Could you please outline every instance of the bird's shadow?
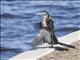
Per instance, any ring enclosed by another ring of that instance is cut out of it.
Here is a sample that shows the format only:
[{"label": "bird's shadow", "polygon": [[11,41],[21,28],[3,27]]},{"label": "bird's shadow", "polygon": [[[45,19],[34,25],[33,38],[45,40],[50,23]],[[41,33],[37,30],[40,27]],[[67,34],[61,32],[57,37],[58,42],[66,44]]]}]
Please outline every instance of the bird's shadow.
[{"label": "bird's shadow", "polygon": [[69,49],[68,48],[60,47],[52,47],[56,50],[61,51],[68,51]]},{"label": "bird's shadow", "polygon": [[62,47],[36,47],[29,50],[31,50],[41,49],[50,48],[52,49],[53,48],[56,50],[61,51],[68,51],[70,49]]},{"label": "bird's shadow", "polygon": [[[29,50],[32,50],[44,48],[54,48],[55,50],[62,51],[68,51],[69,49],[70,48],[74,48],[75,50],[76,47],[72,45],[65,44],[60,42],[57,43],[63,46],[64,47],[58,47],[60,46],[56,47],[52,46],[54,47],[36,47]],[[65,47],[69,47],[69,48],[65,48]]]},{"label": "bird's shadow", "polygon": [[64,51],[68,51],[69,49],[70,48],[72,48],[76,49],[76,47],[72,45],[65,44],[60,42],[57,43],[63,46],[68,47],[70,47],[68,48],[60,47],[54,47],[55,50]]}]

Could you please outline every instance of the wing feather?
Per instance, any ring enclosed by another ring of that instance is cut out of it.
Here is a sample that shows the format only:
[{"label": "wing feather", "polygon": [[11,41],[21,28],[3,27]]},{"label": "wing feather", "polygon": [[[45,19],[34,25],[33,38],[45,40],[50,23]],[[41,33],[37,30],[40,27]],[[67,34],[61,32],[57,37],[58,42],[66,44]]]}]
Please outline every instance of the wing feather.
[{"label": "wing feather", "polygon": [[43,37],[41,33],[39,33],[34,39],[32,42],[32,45],[33,47],[39,45],[43,43]]}]

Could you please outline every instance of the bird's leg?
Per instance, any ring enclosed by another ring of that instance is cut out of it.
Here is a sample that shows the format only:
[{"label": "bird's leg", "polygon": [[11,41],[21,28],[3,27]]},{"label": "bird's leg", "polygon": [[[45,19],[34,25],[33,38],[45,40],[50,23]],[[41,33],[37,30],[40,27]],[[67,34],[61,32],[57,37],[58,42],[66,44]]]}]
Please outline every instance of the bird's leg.
[{"label": "bird's leg", "polygon": [[53,42],[49,42],[48,45],[49,43],[49,48],[53,48]]},{"label": "bird's leg", "polygon": [[53,48],[53,42],[51,42],[49,46],[49,48]]},{"label": "bird's leg", "polygon": [[53,44],[52,43],[49,47],[49,48],[53,48]]}]

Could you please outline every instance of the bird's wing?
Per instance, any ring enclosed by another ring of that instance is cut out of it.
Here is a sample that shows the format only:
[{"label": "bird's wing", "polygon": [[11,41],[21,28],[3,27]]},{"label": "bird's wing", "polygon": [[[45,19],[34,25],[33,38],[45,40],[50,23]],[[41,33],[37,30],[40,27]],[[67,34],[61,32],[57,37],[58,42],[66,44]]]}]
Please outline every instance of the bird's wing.
[{"label": "bird's wing", "polygon": [[34,39],[32,42],[32,46],[34,47],[43,43],[43,37],[41,33],[39,33]]},{"label": "bird's wing", "polygon": [[53,39],[51,40],[54,40],[54,44],[58,44],[59,42],[56,36],[55,35],[54,33],[53,35]]},{"label": "bird's wing", "polygon": [[51,30],[52,33],[54,33],[54,23],[51,18],[49,21],[49,26]]},{"label": "bird's wing", "polygon": [[34,23],[34,27],[37,31],[41,29],[42,27],[42,26],[41,22],[37,22],[39,23]]}]

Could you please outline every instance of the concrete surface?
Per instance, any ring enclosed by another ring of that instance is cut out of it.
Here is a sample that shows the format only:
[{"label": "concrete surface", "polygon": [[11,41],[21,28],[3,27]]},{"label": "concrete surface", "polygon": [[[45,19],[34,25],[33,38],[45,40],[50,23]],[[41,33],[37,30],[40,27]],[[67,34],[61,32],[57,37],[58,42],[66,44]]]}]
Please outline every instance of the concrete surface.
[{"label": "concrete surface", "polygon": [[[37,60],[39,58],[52,52],[55,50],[54,48],[38,48],[36,49],[24,52],[14,57],[13,57],[10,59],[8,60]],[[70,44],[76,41],[80,40],[80,29],[79,31],[73,32],[62,37],[58,38],[59,41],[66,44]],[[48,45],[49,44],[44,44],[40,46],[41,47],[41,46],[44,47]]]}]

